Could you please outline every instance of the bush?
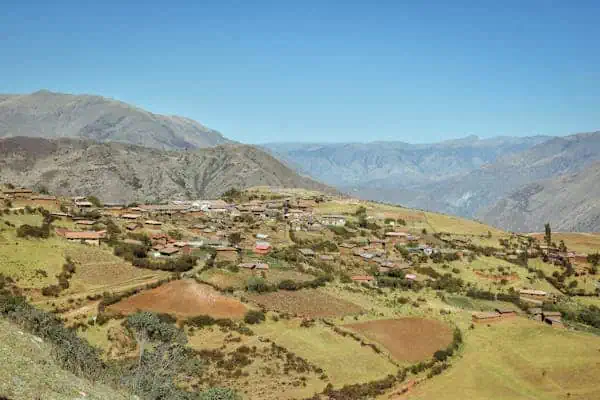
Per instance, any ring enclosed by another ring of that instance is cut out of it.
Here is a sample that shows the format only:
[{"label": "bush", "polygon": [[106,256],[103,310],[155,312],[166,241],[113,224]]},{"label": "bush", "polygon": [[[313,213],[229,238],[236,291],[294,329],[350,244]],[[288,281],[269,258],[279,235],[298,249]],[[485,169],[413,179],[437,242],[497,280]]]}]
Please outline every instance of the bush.
[{"label": "bush", "polygon": [[276,287],[271,286],[266,282],[264,278],[256,276],[251,276],[247,282],[247,290],[260,293],[264,293],[276,290]]},{"label": "bush", "polygon": [[446,360],[448,357],[448,355],[446,351],[442,350],[439,350],[435,352],[433,356],[435,360],[442,362]]},{"label": "bush", "polygon": [[48,238],[50,235],[50,228],[49,224],[44,224],[40,227],[28,225],[29,224],[25,224],[17,228],[17,237],[22,238],[32,237],[37,238]]},{"label": "bush", "polygon": [[249,324],[258,324],[264,321],[265,321],[265,315],[262,311],[254,310],[249,310],[245,315],[244,317],[244,321]]},{"label": "bush", "polygon": [[233,389],[225,388],[210,388],[200,393],[199,400],[241,400],[241,398]]}]

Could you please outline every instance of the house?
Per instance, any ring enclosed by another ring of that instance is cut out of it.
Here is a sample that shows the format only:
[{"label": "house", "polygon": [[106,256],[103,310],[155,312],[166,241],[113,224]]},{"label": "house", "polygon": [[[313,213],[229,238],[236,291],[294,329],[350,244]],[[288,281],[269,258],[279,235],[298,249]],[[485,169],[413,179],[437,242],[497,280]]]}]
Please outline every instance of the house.
[{"label": "house", "polygon": [[356,246],[356,244],[352,243],[344,242],[338,246],[340,250],[340,254],[344,255],[348,255],[353,253],[353,250]]},{"label": "house", "polygon": [[6,198],[11,199],[28,199],[32,196],[33,192],[32,190],[23,188],[18,188],[16,189],[7,189],[3,190],[3,193]]},{"label": "house", "polygon": [[406,243],[408,240],[408,233],[402,232],[397,232],[393,231],[395,232],[387,232],[385,233],[385,237],[389,239],[391,243],[395,244],[398,243]]},{"label": "house", "polygon": [[238,264],[238,267],[246,269],[255,270],[269,270],[269,266],[267,263],[255,262],[250,262],[246,263],[242,263]]},{"label": "house", "polygon": [[495,312],[476,312],[472,314],[472,321],[478,323],[484,323],[493,322],[501,320],[501,316],[499,313]]},{"label": "house", "polygon": [[256,236],[257,239],[264,240],[269,238],[269,235],[261,233],[257,233]]},{"label": "house", "polygon": [[134,223],[130,224],[129,224],[125,226],[126,229],[130,231],[132,231],[136,230],[139,226],[138,224]]},{"label": "house", "polygon": [[257,254],[268,254],[272,249],[271,245],[267,242],[257,242],[254,248],[254,252]]},{"label": "house", "polygon": [[162,222],[154,220],[146,220],[144,223],[144,225],[152,229],[160,228],[162,226]]},{"label": "house", "polygon": [[329,215],[323,215],[320,217],[322,225],[339,226],[345,226],[346,222],[346,217],[343,215],[338,215],[333,214]]},{"label": "house", "polygon": [[545,320],[549,318],[551,319],[555,319],[559,320],[562,319],[562,315],[561,312],[555,311],[542,311],[542,319]]},{"label": "house", "polygon": [[61,229],[56,229],[57,235],[61,236],[69,241],[76,242],[84,242],[87,244],[99,246],[100,244],[100,239],[106,238],[106,231],[72,231]]},{"label": "house", "polygon": [[302,248],[300,249],[299,250],[300,254],[306,257],[313,257],[316,255],[314,251],[312,249],[308,248]]},{"label": "house", "polygon": [[406,279],[410,281],[415,281],[417,279],[417,275],[415,274],[407,274],[405,275],[405,279]]},{"label": "house", "polygon": [[503,318],[509,317],[513,317],[517,315],[515,311],[516,310],[505,308],[496,308],[495,311]]},{"label": "house", "polygon": [[74,224],[78,225],[87,226],[92,226],[96,224],[98,222],[94,220],[78,220],[74,222],[76,223]]},{"label": "house", "polygon": [[176,254],[179,252],[179,248],[173,246],[169,246],[159,249],[159,251],[160,255],[165,256],[171,256]]},{"label": "house", "polygon": [[369,246],[374,249],[385,249],[386,247],[386,242],[385,240],[377,239],[369,239]]},{"label": "house", "polygon": [[330,262],[334,261],[334,256],[329,254],[323,254],[318,256],[321,261]]},{"label": "house", "polygon": [[375,278],[373,276],[367,275],[356,275],[351,277],[352,281],[356,282],[365,283],[370,283],[374,282]]},{"label": "house", "polygon": [[74,200],[74,204],[76,207],[81,208],[88,209],[93,207],[93,203],[90,202],[84,199],[83,200],[79,199],[75,199],[77,200]]},{"label": "house", "polygon": [[62,212],[53,212],[49,215],[58,219],[64,219],[70,217],[70,215],[66,213]]},{"label": "house", "polygon": [[520,296],[524,298],[532,299],[537,300],[545,300],[547,296],[546,292],[541,290],[527,289],[521,289],[519,292]]},{"label": "house", "polygon": [[58,201],[56,197],[55,196],[43,195],[37,195],[39,196],[34,196],[30,198],[31,202],[32,202],[38,205],[47,206],[58,206]]},{"label": "house", "polygon": [[120,218],[130,220],[136,220],[142,217],[142,215],[141,214],[131,213],[121,214]]}]

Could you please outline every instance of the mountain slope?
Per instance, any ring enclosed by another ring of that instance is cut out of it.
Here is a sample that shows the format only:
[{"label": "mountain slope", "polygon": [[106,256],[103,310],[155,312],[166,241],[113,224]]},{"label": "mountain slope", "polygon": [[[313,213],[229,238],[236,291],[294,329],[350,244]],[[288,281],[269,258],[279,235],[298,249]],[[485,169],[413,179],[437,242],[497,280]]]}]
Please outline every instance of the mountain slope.
[{"label": "mountain slope", "polygon": [[414,201],[424,204],[442,200],[437,210],[469,217],[481,217],[482,211],[504,197],[514,190],[524,185],[566,174],[579,171],[593,163],[600,160],[600,132],[594,132],[555,138],[537,145],[526,151],[504,157],[490,165],[484,166],[463,176],[450,179],[420,188],[423,194]]},{"label": "mountain slope", "polygon": [[62,369],[60,365],[53,358],[51,345],[32,335],[23,331],[17,326],[8,322],[4,319],[0,319],[0,360],[0,397],[5,396],[11,399],[45,399],[68,400],[81,399],[92,400],[115,399],[128,399],[132,397],[124,393],[120,393],[105,385],[88,381]]},{"label": "mountain slope", "polygon": [[166,151],[119,143],[100,143],[87,140],[63,139],[50,140],[38,138],[19,137],[0,140],[0,160],[1,180],[31,187],[44,186],[53,192],[64,195],[79,195],[94,194],[104,201],[157,201],[176,198],[213,198],[232,188],[244,188],[260,185],[305,188],[332,192],[331,188],[307,178],[302,177],[262,150],[251,146],[233,144],[191,151]]},{"label": "mountain slope", "polygon": [[47,91],[39,91],[28,95],[0,95],[0,138],[5,137],[25,136],[51,138],[66,137],[84,138],[99,141],[115,141],[162,149],[177,149],[209,147],[229,142],[221,134],[187,118],[154,114],[122,102],[98,96],[61,94]]},{"label": "mountain slope", "polygon": [[486,222],[515,231],[543,231],[545,222],[549,222],[554,229],[560,231],[600,231],[600,163],[596,163],[575,174],[567,174],[551,179],[530,184],[518,189],[482,213],[482,217]]},{"label": "mountain slope", "polygon": [[473,135],[467,138],[431,144],[411,144],[399,142],[346,143],[326,144],[271,143],[262,146],[293,167],[315,178],[340,188],[355,189],[389,189],[406,188],[440,181],[469,172],[485,164],[492,163],[502,156],[527,149],[548,139],[542,136],[525,138],[502,137],[482,140]]}]

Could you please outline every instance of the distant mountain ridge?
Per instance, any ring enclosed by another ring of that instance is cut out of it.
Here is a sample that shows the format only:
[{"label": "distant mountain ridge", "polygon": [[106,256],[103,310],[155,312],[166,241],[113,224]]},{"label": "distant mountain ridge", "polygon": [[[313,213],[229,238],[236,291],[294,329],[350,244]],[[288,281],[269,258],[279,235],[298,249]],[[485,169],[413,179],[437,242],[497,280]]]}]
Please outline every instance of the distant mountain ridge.
[{"label": "distant mountain ridge", "polygon": [[52,138],[68,137],[101,141],[113,141],[169,150],[210,147],[231,142],[220,133],[206,127],[195,121],[184,117],[155,114],[123,102],[99,96],[63,94],[42,90],[29,94],[18,95],[12,94],[0,94],[0,138],[22,136]]},{"label": "distant mountain ridge", "polygon": [[268,186],[292,188],[303,188],[328,192],[335,192],[332,188],[299,175],[267,153],[253,146],[230,144],[190,151],[167,151],[114,142],[100,142],[67,138],[51,139],[24,137],[0,139],[0,181],[31,187],[45,187],[54,193],[65,195],[95,195],[104,201],[120,202],[147,201],[156,202],[177,199],[215,198],[231,188],[241,189],[256,186]]},{"label": "distant mountain ridge", "polygon": [[[570,198],[548,196],[559,181],[566,184],[564,175],[577,174],[600,160],[600,131],[560,137],[539,136],[520,138],[502,137],[482,140],[474,136],[445,142],[430,144],[409,144],[398,142],[390,142],[323,144],[296,144],[276,143],[263,146],[299,170],[361,198],[382,201],[482,220],[502,228],[524,231],[540,229],[540,219],[545,215],[551,220],[556,220],[559,227],[565,230],[598,230],[595,224],[582,222],[597,220],[596,208],[590,204],[577,210],[577,223],[569,223],[550,218],[550,214],[539,213],[524,207],[511,215],[510,208],[516,206],[513,199],[533,196],[534,189],[542,187],[544,193],[533,198],[555,203],[549,209],[559,212],[562,201],[571,206],[587,202],[584,191],[577,189]],[[591,184],[597,176],[590,172],[585,175],[586,184]],[[564,215],[567,220],[574,221],[573,216],[565,211]],[[556,179],[552,185],[547,181]]]},{"label": "distant mountain ridge", "polygon": [[502,137],[490,139],[480,139],[475,136],[470,136],[465,138],[430,144],[412,144],[401,142],[342,143],[269,143],[262,146],[295,168],[326,183],[351,191],[355,189],[359,192],[363,186],[379,188],[394,187],[408,188],[442,180],[469,172],[481,166],[495,161],[503,155],[527,149],[548,139],[544,136],[520,138]]}]

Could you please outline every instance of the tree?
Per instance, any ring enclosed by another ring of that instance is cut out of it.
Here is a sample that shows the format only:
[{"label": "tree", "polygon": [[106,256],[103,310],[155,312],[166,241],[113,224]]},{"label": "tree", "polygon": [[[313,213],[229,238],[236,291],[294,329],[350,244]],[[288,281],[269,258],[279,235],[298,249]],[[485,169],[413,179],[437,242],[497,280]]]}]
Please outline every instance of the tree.
[{"label": "tree", "polygon": [[562,252],[567,252],[567,247],[564,241],[565,240],[560,240],[559,247],[559,251]]},{"label": "tree", "polygon": [[546,223],[545,226],[545,234],[544,239],[548,247],[549,245],[549,248],[552,244],[552,236],[551,227],[549,223]]},{"label": "tree", "polygon": [[174,325],[162,322],[156,314],[149,312],[139,312],[129,316],[126,321],[126,326],[132,333],[139,347],[139,353],[138,366],[140,366],[144,355],[145,347],[148,343],[157,341],[164,342],[185,342],[185,338],[179,330]]},{"label": "tree", "polygon": [[102,206],[102,204],[99,199],[95,196],[88,196],[87,199],[90,203],[92,203],[94,207],[101,208]]},{"label": "tree", "polygon": [[231,245],[236,246],[240,244],[242,240],[242,237],[240,233],[238,232],[233,232],[228,235],[228,241],[229,241]]}]

